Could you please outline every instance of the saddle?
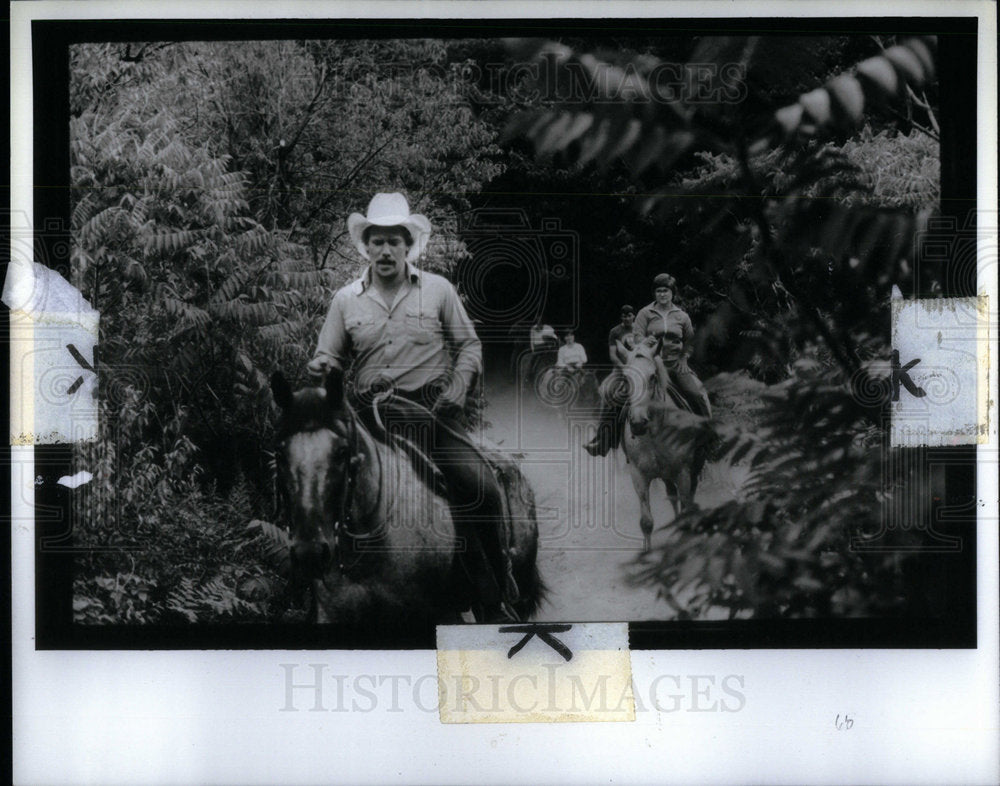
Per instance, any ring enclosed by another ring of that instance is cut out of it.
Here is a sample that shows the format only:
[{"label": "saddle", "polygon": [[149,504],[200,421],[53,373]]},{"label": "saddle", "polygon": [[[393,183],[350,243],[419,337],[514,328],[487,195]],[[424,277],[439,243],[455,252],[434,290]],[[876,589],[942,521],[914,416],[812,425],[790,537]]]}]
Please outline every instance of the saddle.
[{"label": "saddle", "polygon": [[[382,443],[396,448],[406,454],[420,476],[427,479],[435,492],[451,502],[447,479],[432,457],[416,442],[399,433],[389,431],[378,417],[365,418],[372,436]],[[503,510],[503,541],[509,545],[512,537],[511,504],[512,485],[518,471],[516,465],[495,445],[476,445],[465,433],[454,432],[474,450],[496,479],[502,492],[501,499]],[[424,406],[397,396],[389,396],[374,407],[382,406],[390,417],[394,410],[402,415],[410,408],[420,408],[422,415],[434,417]]]},{"label": "saddle", "polygon": [[702,402],[693,395],[687,394],[675,385],[671,376],[671,370],[675,364],[668,365],[659,355],[655,360],[661,390],[674,404],[678,408],[696,414],[700,414],[702,410]]},{"label": "saddle", "polygon": [[419,477],[425,479],[432,490],[445,498],[449,498],[447,479],[434,461],[417,442],[398,433],[389,431],[381,418],[380,408],[384,409],[391,417],[393,410],[403,415],[406,407],[418,407],[421,406],[396,396],[387,396],[383,401],[374,402],[363,409],[365,422],[374,438],[385,445],[393,447],[407,455]]},{"label": "saddle", "polygon": [[[511,495],[516,485],[517,467],[494,446],[483,447],[474,443],[465,433],[449,428],[453,435],[471,448],[493,475],[499,489],[500,516],[496,524],[495,547],[489,548],[483,539],[484,533],[477,528],[462,532],[463,536],[477,539],[480,548],[506,602],[515,602],[519,596],[519,589],[513,575],[512,553],[514,538]],[[380,411],[390,418],[395,411],[405,419],[415,415],[422,419],[435,416],[422,405],[402,397],[391,395],[372,405],[372,418],[376,427],[372,432],[375,438],[400,450],[407,455],[422,478],[426,479],[434,491],[454,505],[455,501],[449,489],[447,479],[432,457],[421,446],[405,436],[386,428],[380,417]],[[462,571],[471,584],[477,583],[473,574],[477,568],[466,560],[477,560],[475,556],[459,559],[456,553],[456,569]],[[508,607],[508,617],[517,619],[516,614]]]}]

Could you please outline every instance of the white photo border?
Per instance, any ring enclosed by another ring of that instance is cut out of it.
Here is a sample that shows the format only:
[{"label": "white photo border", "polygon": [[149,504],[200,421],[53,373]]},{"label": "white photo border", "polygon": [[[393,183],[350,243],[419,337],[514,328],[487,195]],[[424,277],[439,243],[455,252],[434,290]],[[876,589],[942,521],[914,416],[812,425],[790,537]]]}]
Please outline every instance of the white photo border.
[{"label": "white photo border", "polygon": [[[997,434],[994,427],[979,470],[977,650],[682,650],[633,652],[633,674],[646,708],[633,723],[444,726],[427,706],[433,699],[434,651],[38,651],[34,643],[33,449],[12,448],[12,652],[14,783],[379,783],[390,782],[570,783],[582,781],[719,783],[746,782],[994,783],[1000,776],[998,654]],[[36,19],[141,19],[256,18],[263,19],[394,18],[678,16],[977,16],[979,20],[979,211],[996,210],[996,18],[993,3],[967,2],[804,3],[800,2],[485,3],[430,2],[168,3],[42,2],[11,3],[12,209],[32,214],[31,20]],[[996,278],[979,280],[981,289],[996,304]],[[309,686],[315,674],[322,676],[321,711]],[[990,369],[990,399],[997,402],[996,367]],[[997,358],[996,325],[991,325],[990,356]],[[728,677],[729,694],[712,694]]]}]

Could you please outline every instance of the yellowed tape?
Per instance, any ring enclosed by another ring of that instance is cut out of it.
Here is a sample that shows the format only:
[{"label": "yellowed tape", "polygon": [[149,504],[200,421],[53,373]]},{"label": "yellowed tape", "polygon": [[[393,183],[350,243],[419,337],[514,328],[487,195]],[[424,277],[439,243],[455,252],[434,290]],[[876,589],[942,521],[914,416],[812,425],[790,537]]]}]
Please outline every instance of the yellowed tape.
[{"label": "yellowed tape", "polygon": [[503,628],[480,626],[443,627],[438,629],[438,667],[439,715],[442,723],[546,723],[569,722],[626,722],[636,720],[630,656],[627,644],[627,623],[588,623],[571,626],[570,630],[553,634],[561,648],[556,650],[541,637],[521,632],[502,634]]},{"label": "yellowed tape", "polygon": [[989,299],[984,295],[979,297],[906,300],[894,300],[892,304],[892,347],[894,351],[891,443],[893,447],[976,445],[988,443],[991,430],[991,403],[989,399]]}]

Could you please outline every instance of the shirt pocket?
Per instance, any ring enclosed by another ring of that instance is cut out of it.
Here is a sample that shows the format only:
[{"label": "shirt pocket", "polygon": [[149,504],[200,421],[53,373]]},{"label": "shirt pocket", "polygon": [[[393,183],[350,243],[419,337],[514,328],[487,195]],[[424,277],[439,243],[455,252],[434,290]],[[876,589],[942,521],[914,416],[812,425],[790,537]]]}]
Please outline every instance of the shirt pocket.
[{"label": "shirt pocket", "polygon": [[355,345],[359,345],[364,346],[372,341],[376,332],[377,328],[376,322],[373,316],[362,314],[353,314],[345,317],[345,327]]},{"label": "shirt pocket", "polygon": [[406,329],[407,335],[413,343],[420,344],[432,343],[441,333],[441,323],[436,312],[428,309],[414,306],[406,308]]}]

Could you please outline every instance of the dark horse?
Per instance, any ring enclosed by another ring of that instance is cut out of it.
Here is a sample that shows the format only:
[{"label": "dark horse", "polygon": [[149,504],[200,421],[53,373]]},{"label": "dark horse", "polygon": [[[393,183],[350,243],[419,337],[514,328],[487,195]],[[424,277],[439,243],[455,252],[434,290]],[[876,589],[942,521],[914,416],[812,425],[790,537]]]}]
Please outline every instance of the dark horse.
[{"label": "dark horse", "polygon": [[[345,397],[342,372],[331,370],[324,386],[293,392],[280,372],[272,378],[273,397],[282,411],[277,459],[279,490],[290,533],[293,578],[307,582],[314,593],[310,616],[313,622],[330,623],[365,631],[430,630],[434,624],[461,621],[461,613],[471,607],[469,583],[455,557],[459,543],[440,475],[418,451],[373,437]],[[504,491],[506,512],[504,532],[521,598],[514,608],[524,620],[534,614],[544,592],[536,565],[538,535],[533,494],[517,466],[494,450],[485,451]]]}]

